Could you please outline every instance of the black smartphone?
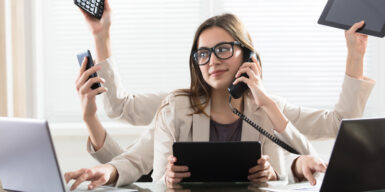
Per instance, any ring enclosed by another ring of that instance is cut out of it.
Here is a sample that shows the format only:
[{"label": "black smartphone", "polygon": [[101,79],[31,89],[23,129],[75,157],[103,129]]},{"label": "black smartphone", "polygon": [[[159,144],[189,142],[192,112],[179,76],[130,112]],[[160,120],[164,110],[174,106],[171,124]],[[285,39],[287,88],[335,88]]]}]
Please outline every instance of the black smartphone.
[{"label": "black smartphone", "polygon": [[[78,54],[77,55],[78,61],[80,66],[81,66],[84,59],[86,57],[88,58],[86,66],[86,70],[87,70],[92,67],[94,66],[94,64],[91,54],[89,50],[86,51]],[[93,90],[98,88],[102,86],[101,85],[100,83],[95,83],[91,86],[91,90],[92,88]],[[91,74],[88,79],[95,77],[97,77],[97,73],[95,72],[96,73]]]},{"label": "black smartphone", "polygon": [[74,4],[76,5],[85,11],[92,16],[100,20],[104,11],[104,0],[74,0]]},{"label": "black smartphone", "polygon": [[[228,90],[231,96],[235,99],[237,99],[241,97],[242,95],[248,88],[247,84],[243,83],[244,82],[239,82],[239,83],[235,85],[231,84],[228,88]],[[252,62],[252,56],[256,54],[250,50],[246,48],[244,48],[244,62]],[[249,78],[249,77],[246,73],[242,73],[241,76],[243,76],[247,78]]]}]

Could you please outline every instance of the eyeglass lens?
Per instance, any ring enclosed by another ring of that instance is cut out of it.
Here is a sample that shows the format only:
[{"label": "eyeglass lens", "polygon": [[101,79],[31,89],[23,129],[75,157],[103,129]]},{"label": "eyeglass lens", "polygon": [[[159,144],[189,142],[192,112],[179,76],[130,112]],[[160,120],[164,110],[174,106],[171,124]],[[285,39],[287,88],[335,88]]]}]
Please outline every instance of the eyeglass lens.
[{"label": "eyeglass lens", "polygon": [[[231,57],[233,53],[233,48],[231,43],[221,43],[223,44],[219,44],[214,47],[214,54],[220,59],[227,59]],[[198,50],[196,54],[197,54],[197,60],[198,64],[202,65],[208,63],[209,59],[210,60],[212,49],[207,48],[203,48],[203,49]]]}]

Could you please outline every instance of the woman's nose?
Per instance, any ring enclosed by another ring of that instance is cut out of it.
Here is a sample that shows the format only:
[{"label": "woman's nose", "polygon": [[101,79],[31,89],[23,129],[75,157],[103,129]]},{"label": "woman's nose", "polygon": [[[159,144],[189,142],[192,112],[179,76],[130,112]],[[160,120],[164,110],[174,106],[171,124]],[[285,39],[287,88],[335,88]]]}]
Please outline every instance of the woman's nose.
[{"label": "woman's nose", "polygon": [[209,60],[209,65],[215,65],[220,63],[220,59],[216,56],[214,52],[211,52],[210,61]]}]

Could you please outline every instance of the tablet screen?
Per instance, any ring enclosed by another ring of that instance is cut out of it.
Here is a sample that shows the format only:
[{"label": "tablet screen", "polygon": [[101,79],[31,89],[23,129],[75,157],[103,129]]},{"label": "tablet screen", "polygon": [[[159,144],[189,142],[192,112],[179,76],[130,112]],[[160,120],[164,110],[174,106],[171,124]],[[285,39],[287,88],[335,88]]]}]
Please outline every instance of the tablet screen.
[{"label": "tablet screen", "polygon": [[339,28],[347,29],[355,23],[365,19],[365,26],[361,32],[371,35],[380,36],[384,36],[385,13],[385,0],[329,0],[320,18],[319,23]]}]

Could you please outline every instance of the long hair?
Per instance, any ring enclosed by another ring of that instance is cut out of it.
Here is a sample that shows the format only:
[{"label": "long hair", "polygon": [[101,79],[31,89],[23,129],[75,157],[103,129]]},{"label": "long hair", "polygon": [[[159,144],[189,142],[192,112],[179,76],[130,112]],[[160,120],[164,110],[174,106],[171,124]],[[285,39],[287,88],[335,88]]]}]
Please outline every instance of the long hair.
[{"label": "long hair", "polygon": [[201,72],[199,66],[194,63],[193,55],[197,48],[197,43],[201,33],[205,30],[212,27],[219,27],[223,29],[231,35],[235,40],[240,42],[243,48],[243,53],[244,58],[248,56],[245,53],[244,49],[247,49],[255,53],[259,63],[261,66],[260,58],[253,46],[252,40],[250,35],[244,27],[241,21],[235,15],[228,13],[212,17],[203,22],[198,28],[195,34],[190,54],[189,62],[191,82],[190,83],[190,88],[188,89],[181,90],[184,95],[188,95],[192,109],[194,110],[193,114],[198,114],[202,113],[208,116],[204,111],[209,103],[211,96],[211,88],[204,80]]}]

